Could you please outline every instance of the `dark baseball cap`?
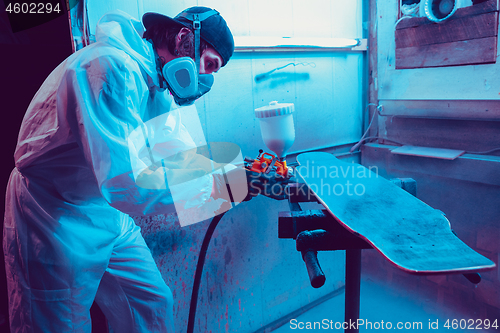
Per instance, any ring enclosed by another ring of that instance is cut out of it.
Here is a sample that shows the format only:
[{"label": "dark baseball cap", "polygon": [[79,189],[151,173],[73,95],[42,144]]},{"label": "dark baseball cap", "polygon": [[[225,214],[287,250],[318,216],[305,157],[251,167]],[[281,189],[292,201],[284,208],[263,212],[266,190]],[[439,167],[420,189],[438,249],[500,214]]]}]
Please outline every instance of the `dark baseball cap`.
[{"label": "dark baseball cap", "polygon": [[[201,22],[201,37],[208,43],[221,55],[223,62],[222,67],[228,62],[234,51],[234,40],[231,32],[222,16],[217,11],[218,14],[210,16]],[[193,31],[194,31],[193,22],[182,15],[186,14],[201,14],[212,10],[211,8],[196,6],[187,9],[180,13],[175,18],[171,18],[165,15],[157,13],[147,13],[143,15],[142,20],[146,30],[153,25],[157,23],[171,23],[183,26]]]}]

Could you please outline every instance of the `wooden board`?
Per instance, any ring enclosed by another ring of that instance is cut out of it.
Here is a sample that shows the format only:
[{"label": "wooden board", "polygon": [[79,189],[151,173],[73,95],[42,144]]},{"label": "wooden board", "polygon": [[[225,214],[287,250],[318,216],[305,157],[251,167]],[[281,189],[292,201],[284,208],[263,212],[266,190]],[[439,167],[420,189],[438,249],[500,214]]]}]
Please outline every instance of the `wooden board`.
[{"label": "wooden board", "polygon": [[458,18],[442,24],[426,24],[405,29],[397,29],[395,35],[397,49],[425,45],[446,43],[474,39],[498,36],[497,24],[498,18],[498,12],[490,12],[488,13],[474,16]]},{"label": "wooden board", "polygon": [[384,105],[383,116],[393,116],[413,118],[429,118],[475,120],[489,120],[496,121],[500,120],[500,100],[474,100],[470,99],[462,100],[451,99],[445,100],[428,99],[414,100],[404,99],[406,100],[380,99],[378,103]]},{"label": "wooden board", "polygon": [[391,153],[396,154],[417,156],[437,158],[445,159],[449,160],[453,160],[465,153],[465,151],[463,150],[448,149],[428,147],[424,147],[405,145],[400,147],[399,147],[392,150]]},{"label": "wooden board", "polygon": [[402,270],[416,274],[427,274],[475,272],[495,268],[495,263],[474,251],[453,234],[448,220],[439,212],[411,195],[389,181],[379,176],[361,165],[343,162],[328,153],[306,153],[298,155],[297,160],[300,165],[297,169],[300,176],[315,194],[319,200],[338,222],[348,230],[366,240],[388,260]]},{"label": "wooden board", "polygon": [[464,65],[486,64],[495,63],[497,55],[498,17],[498,0],[491,0],[480,4],[458,9],[450,18],[439,23],[435,23],[424,17],[401,20],[398,24],[395,31],[396,57],[396,69],[405,69]]},{"label": "wooden board", "polygon": [[466,65],[492,63],[496,63],[497,49],[497,37],[491,37],[440,44],[435,44],[404,48],[400,49],[396,49],[396,69],[404,69],[447,66],[458,65]]},{"label": "wooden board", "polygon": [[[469,17],[474,15],[478,15],[495,11],[498,11],[498,0],[491,0],[475,5],[457,9],[457,11],[447,20],[448,22],[457,19],[465,17]],[[426,17],[416,17],[414,18],[401,20],[397,25],[396,29],[404,29],[428,24],[429,25],[434,25],[435,23],[431,21]]]}]

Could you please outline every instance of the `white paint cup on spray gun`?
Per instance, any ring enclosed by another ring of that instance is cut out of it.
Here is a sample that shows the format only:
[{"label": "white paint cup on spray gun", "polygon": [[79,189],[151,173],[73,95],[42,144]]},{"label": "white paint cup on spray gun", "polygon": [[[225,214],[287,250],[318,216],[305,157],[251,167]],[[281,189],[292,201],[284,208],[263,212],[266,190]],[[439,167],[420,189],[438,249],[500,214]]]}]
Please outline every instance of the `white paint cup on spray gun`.
[{"label": "white paint cup on spray gun", "polygon": [[295,133],[293,120],[294,104],[292,103],[278,103],[277,101],[271,101],[268,106],[255,109],[255,116],[259,119],[262,138],[266,146],[277,155],[280,161],[284,161],[287,152],[294,142],[295,138]]}]

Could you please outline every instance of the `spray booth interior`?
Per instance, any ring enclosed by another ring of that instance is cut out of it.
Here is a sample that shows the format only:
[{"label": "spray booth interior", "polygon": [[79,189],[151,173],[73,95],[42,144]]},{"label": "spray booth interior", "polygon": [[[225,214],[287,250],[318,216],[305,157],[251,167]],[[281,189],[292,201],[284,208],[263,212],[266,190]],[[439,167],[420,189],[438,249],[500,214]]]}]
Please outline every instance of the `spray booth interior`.
[{"label": "spray booth interior", "polygon": [[[3,125],[5,163],[2,180],[5,187],[13,162],[12,157],[18,130],[26,108],[43,80],[63,59],[94,41],[98,19],[110,10],[119,9],[139,19],[147,12],[157,12],[172,16],[191,6],[205,6],[217,9],[224,17],[234,36],[235,52],[229,64],[216,73],[212,90],[194,103],[202,131],[201,136],[206,142],[228,142],[239,146],[242,156],[257,157],[260,149],[273,153],[263,138],[261,121],[254,111],[276,101],[277,105],[293,103],[294,139],[286,154],[288,166],[295,168],[302,153],[319,152],[331,154],[350,167],[360,163],[376,175],[408,190],[415,197],[447,217],[454,234],[475,252],[491,262],[487,269],[478,268],[480,275],[463,276],[463,271],[426,274],[405,271],[386,258],[379,247],[360,247],[361,284],[359,318],[380,326],[421,322],[423,331],[452,329],[461,332],[476,326],[486,331],[495,331],[494,321],[500,321],[500,272],[497,267],[500,255],[500,65],[497,61],[498,1],[420,0],[307,0],[193,0],[171,1],[149,0],[70,1],[70,14],[35,27],[19,31],[2,41],[5,60],[12,64],[7,84],[2,89],[2,100],[7,101],[13,121]],[[321,251],[316,254],[326,279],[320,288],[313,288],[306,267],[293,237],[279,237],[281,221],[293,217],[288,200],[274,200],[261,195],[228,210],[213,233],[207,253],[199,288],[194,332],[287,332],[299,329],[356,332],[343,326],[345,308],[344,297],[352,295],[346,273],[346,250]],[[211,219],[183,226],[161,215],[149,217],[134,217],[164,279],[173,292],[175,324],[178,332],[184,332],[188,322],[192,288],[198,255]],[[381,216],[397,214],[405,207],[395,204],[385,211],[363,207],[378,222]],[[324,203],[306,202],[299,204],[303,212],[325,210]],[[357,188],[334,187],[332,196],[349,191],[362,196],[365,188]],[[105,326],[99,309],[92,308],[97,333]],[[5,283],[2,283],[2,312],[4,325],[7,320]],[[385,191],[379,191],[379,200],[384,201]],[[3,23],[8,24],[8,18],[2,12]],[[372,331],[365,326],[360,331]]]}]

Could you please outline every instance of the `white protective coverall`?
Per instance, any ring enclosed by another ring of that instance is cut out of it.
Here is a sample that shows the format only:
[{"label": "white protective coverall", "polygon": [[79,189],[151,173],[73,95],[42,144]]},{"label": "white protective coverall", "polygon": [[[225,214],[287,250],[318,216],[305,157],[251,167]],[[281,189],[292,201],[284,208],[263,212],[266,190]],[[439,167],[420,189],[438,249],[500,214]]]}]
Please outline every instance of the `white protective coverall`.
[{"label": "white protective coverall", "polygon": [[[7,190],[4,232],[4,248],[8,285],[11,327],[13,332],[91,332],[89,310],[95,297],[114,332],[173,332],[173,299],[140,233],[140,229],[127,214],[136,215],[164,214],[174,212],[173,200],[168,189],[154,189],[137,185],[132,171],[128,139],[132,132],[149,120],[171,110],[171,95],[157,89],[159,82],[152,45],[142,39],[143,27],[141,22],[121,12],[115,11],[105,15],[99,22],[96,32],[96,42],[73,54],[57,67],[45,81],[29,106],[21,128],[15,153],[15,168],[11,174]],[[169,134],[171,153],[193,148],[195,143],[187,138],[179,113],[172,112],[169,121],[175,124]],[[189,204],[190,208],[209,199],[213,183],[212,175],[207,174],[198,178],[196,195]]]}]

